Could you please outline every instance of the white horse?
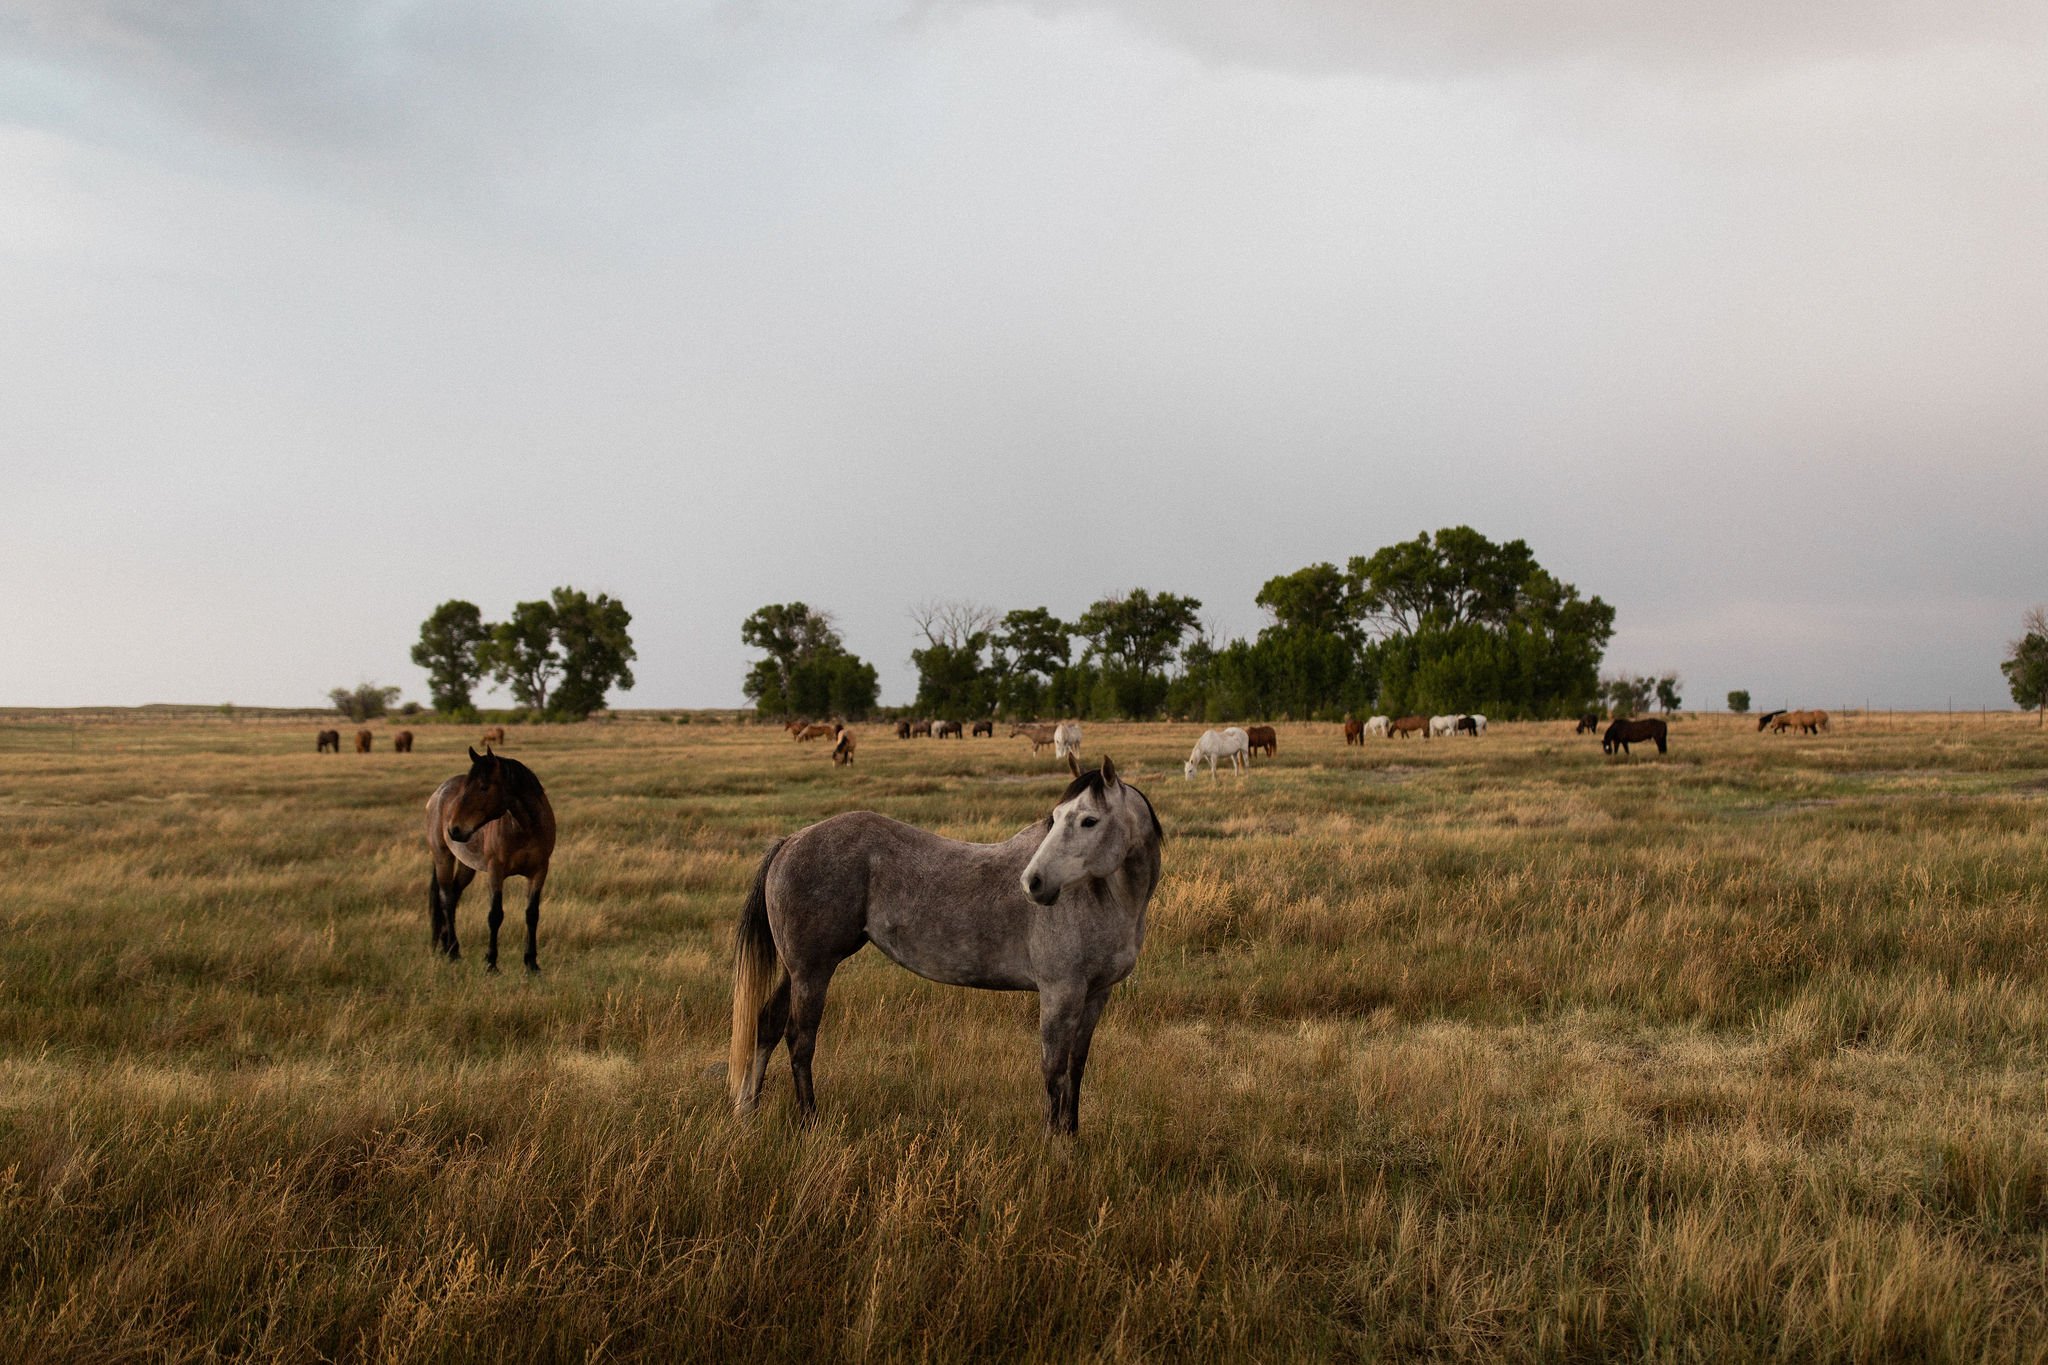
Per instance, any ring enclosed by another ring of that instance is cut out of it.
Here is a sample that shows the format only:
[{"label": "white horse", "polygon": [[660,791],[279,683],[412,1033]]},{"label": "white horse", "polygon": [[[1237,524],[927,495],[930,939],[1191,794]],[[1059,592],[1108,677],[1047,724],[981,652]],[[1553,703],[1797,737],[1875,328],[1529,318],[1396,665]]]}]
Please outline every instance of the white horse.
[{"label": "white horse", "polygon": [[1391,721],[1389,717],[1384,715],[1375,715],[1367,721],[1364,728],[1366,734],[1382,738],[1388,737]]},{"label": "white horse", "polygon": [[1455,715],[1439,715],[1430,717],[1428,724],[1428,733],[1431,738],[1455,735],[1459,717]]},{"label": "white horse", "polygon": [[1077,721],[1063,721],[1058,723],[1054,730],[1055,758],[1071,758],[1078,761],[1081,755],[1082,737],[1082,727]]},{"label": "white horse", "polygon": [[1213,780],[1216,776],[1218,760],[1228,759],[1235,771],[1242,773],[1248,765],[1249,741],[1246,731],[1233,725],[1222,730],[1209,729],[1199,738],[1184,767],[1185,778],[1193,779],[1202,760],[1207,759]]}]

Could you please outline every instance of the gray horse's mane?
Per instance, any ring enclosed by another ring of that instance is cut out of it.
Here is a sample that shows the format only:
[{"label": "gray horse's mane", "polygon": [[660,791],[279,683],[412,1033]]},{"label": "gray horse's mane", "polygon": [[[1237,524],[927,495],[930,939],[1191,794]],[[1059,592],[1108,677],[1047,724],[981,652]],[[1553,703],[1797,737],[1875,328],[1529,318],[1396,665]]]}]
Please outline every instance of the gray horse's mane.
[{"label": "gray horse's mane", "polygon": [[[1077,774],[1055,803],[1055,809],[1086,792],[1092,792],[1101,795],[1105,787],[1100,768]],[[1139,797],[1144,806],[1151,825],[1152,838],[1155,842],[1163,843],[1164,835],[1163,828],[1149,799],[1141,790],[1127,783],[1119,783]]]}]

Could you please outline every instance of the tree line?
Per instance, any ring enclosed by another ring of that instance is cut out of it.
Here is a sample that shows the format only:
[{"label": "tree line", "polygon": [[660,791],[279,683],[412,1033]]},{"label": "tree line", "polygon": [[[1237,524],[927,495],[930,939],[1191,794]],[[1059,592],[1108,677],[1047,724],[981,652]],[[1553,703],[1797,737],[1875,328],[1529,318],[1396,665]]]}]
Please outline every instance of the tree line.
[{"label": "tree line", "polygon": [[[921,642],[910,654],[919,684],[912,711],[938,716],[1143,718],[1171,715],[1211,721],[1255,716],[1328,719],[1367,712],[1482,711],[1502,717],[1566,716],[1605,699],[1598,666],[1613,632],[1614,609],[1543,569],[1523,540],[1496,543],[1461,525],[1335,564],[1319,563],[1267,580],[1254,599],[1271,621],[1253,637],[1216,642],[1203,631],[1196,598],[1142,588],[1105,596],[1068,622],[1041,606],[1006,611],[959,601],[925,603],[911,613]],[[744,691],[764,715],[835,715],[858,720],[876,711],[875,670],[848,650],[828,613],[794,601],[762,607],[742,624],[742,641],[764,653],[745,676]]]},{"label": "tree line", "polygon": [[547,599],[517,603],[507,620],[489,623],[475,604],[458,598],[441,603],[423,622],[410,659],[426,671],[434,711],[453,718],[475,718],[472,691],[487,678],[506,688],[521,708],[546,719],[581,719],[602,708],[611,688],[632,689],[635,681],[630,665],[637,655],[628,630],[632,617],[622,602],[602,592],[594,596],[572,587],[557,587]]}]

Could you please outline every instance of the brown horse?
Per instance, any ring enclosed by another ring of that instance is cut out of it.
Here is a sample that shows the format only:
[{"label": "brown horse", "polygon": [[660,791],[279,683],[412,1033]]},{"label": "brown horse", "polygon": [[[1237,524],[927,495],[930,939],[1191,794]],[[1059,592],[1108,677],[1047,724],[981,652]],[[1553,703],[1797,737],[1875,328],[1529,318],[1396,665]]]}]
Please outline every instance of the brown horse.
[{"label": "brown horse", "polygon": [[1389,725],[1389,736],[1404,738],[1411,734],[1417,734],[1425,739],[1429,737],[1428,733],[1429,717],[1420,715],[1410,715],[1393,719]]},{"label": "brown horse", "polygon": [[985,719],[975,721],[971,728],[971,737],[994,737],[994,721]]},{"label": "brown horse", "polygon": [[341,736],[339,730],[327,729],[318,731],[316,737],[316,752],[321,753],[332,752],[338,754],[341,750]]},{"label": "brown horse", "polygon": [[454,915],[463,891],[479,870],[485,874],[490,888],[488,971],[497,971],[499,929],[503,919],[503,884],[509,877],[524,876],[529,884],[526,911],[527,939],[524,961],[529,971],[538,972],[537,935],[540,900],[556,838],[555,817],[540,782],[525,764],[487,752],[481,757],[471,748],[469,772],[446,779],[426,803],[426,834],[433,865],[430,881],[430,923],[433,945],[452,960],[461,957]]},{"label": "brown horse", "polygon": [[1796,729],[1802,733],[1814,735],[1828,726],[1828,714],[1824,711],[1812,710],[1774,712],[1769,722],[1772,733],[1782,733],[1789,729]]},{"label": "brown horse", "polygon": [[1763,732],[1779,717],[1788,713],[1783,709],[1767,711],[1759,716],[1757,728],[1759,733]]},{"label": "brown horse", "polygon": [[850,766],[854,760],[855,741],[853,730],[841,728],[831,752],[831,759],[835,766]]},{"label": "brown horse", "polygon": [[1594,714],[1589,713],[1583,715],[1578,719],[1575,730],[1575,734],[1598,733],[1600,729],[1600,717]]},{"label": "brown horse", "polygon": [[356,731],[354,739],[355,752],[360,754],[372,752],[373,733],[366,729]]},{"label": "brown horse", "polygon": [[963,737],[963,727],[961,722],[953,720],[939,720],[934,727],[934,737],[942,739],[948,737],[959,738]]},{"label": "brown horse", "polygon": [[1009,737],[1013,738],[1021,736],[1028,738],[1031,742],[1034,755],[1041,749],[1056,743],[1056,726],[1049,724],[1038,724],[1032,725],[1014,724]]},{"label": "brown horse", "polygon": [[414,738],[413,732],[406,730],[402,730],[393,737],[393,748],[396,753],[412,753]]},{"label": "brown horse", "polygon": [[907,720],[899,720],[895,727],[896,736],[900,739],[907,739],[911,737],[912,731],[911,723]]},{"label": "brown horse", "polygon": [[1640,719],[1618,719],[1609,726],[1603,737],[1602,746],[1605,753],[1630,752],[1630,743],[1654,741],[1659,754],[1667,753],[1667,725],[1664,720],[1656,718]]},{"label": "brown horse", "polygon": [[832,737],[835,733],[835,727],[829,724],[821,723],[812,723],[795,732],[795,739],[800,742],[806,742],[816,739]]},{"label": "brown horse", "polygon": [[1270,758],[1277,755],[1277,734],[1273,726],[1255,725],[1246,728],[1249,753],[1263,753]]},{"label": "brown horse", "polygon": [[933,722],[927,718],[910,722],[909,731],[911,736],[931,737],[933,732]]},{"label": "brown horse", "polygon": [[1357,745],[1363,748],[1364,742],[1364,723],[1352,716],[1346,715],[1343,724],[1343,730],[1346,747]]},{"label": "brown horse", "polygon": [[502,747],[506,738],[506,729],[502,726],[494,726],[483,730],[481,740],[485,745],[496,745]]}]

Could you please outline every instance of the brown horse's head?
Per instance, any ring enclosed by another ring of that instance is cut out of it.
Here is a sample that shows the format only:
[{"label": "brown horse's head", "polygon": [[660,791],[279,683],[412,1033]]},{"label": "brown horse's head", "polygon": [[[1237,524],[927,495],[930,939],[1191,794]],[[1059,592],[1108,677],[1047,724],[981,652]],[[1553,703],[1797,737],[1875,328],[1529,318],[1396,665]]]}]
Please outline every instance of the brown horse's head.
[{"label": "brown horse's head", "polygon": [[504,814],[510,804],[511,794],[503,760],[489,750],[482,755],[470,748],[471,767],[445,816],[447,837],[455,843],[465,843],[481,829]]}]

